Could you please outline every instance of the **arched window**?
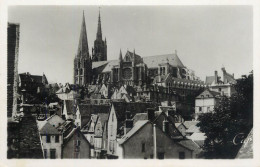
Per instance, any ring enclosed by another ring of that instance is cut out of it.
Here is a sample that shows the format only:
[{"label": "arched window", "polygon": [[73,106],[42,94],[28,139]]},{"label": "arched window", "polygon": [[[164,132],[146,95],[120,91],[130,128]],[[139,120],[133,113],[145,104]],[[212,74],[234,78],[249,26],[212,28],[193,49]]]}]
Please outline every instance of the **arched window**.
[{"label": "arched window", "polygon": [[84,74],[83,73],[82,67],[80,70],[80,75]]}]

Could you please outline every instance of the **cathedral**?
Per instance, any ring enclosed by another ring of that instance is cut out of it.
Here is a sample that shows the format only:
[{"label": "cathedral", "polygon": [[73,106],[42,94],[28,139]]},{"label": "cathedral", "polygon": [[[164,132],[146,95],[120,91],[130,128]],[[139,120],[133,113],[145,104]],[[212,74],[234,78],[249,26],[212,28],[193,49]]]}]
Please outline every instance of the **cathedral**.
[{"label": "cathedral", "polygon": [[100,12],[99,12],[97,29],[96,38],[94,42],[94,47],[92,47],[92,57],[89,52],[87,35],[84,12],[83,13],[83,17],[77,53],[74,60],[74,84],[81,86],[85,86],[99,84],[104,84],[119,87],[123,85],[138,86],[142,86],[162,82],[164,78],[172,77],[174,79],[178,79],[198,81],[200,79],[196,77],[193,71],[185,67],[182,63],[177,54],[177,50],[176,52],[171,54],[159,55],[146,57],[142,57],[135,52],[135,50],[131,51],[127,51],[123,57],[122,53],[120,48],[118,59],[116,60],[107,60],[107,41],[102,39],[102,33]]}]

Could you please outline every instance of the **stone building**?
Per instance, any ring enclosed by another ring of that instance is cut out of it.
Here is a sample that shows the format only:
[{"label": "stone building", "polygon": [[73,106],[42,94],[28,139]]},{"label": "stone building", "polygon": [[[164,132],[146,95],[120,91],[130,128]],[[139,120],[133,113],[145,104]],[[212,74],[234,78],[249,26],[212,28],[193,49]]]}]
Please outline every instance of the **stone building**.
[{"label": "stone building", "polygon": [[132,52],[128,51],[127,52],[123,59],[122,57],[122,53],[120,49],[120,51],[118,65],[114,65],[111,70],[111,80],[110,80],[112,85],[118,85],[116,86],[127,85],[133,86],[136,85],[142,85],[146,84],[146,80],[147,76],[146,77],[147,72],[147,68],[143,60],[139,55],[135,54],[135,51]]},{"label": "stone building", "polygon": [[18,88],[17,89],[18,83],[18,58],[19,52],[20,26],[19,24],[9,23],[8,24],[8,37],[7,46],[8,50],[7,63],[7,116],[10,117],[12,116],[12,112],[15,111],[16,113],[17,108],[16,103],[17,105],[17,98],[16,96]]},{"label": "stone building", "polygon": [[218,77],[218,71],[215,71],[215,75],[213,76],[207,76],[206,78],[206,82],[205,82],[208,86],[211,91],[213,91],[221,93],[221,95],[224,95],[229,97],[234,93],[236,92],[234,86],[235,83],[236,85],[236,81],[234,77],[234,74],[231,74],[227,73],[225,68],[223,67],[221,68],[222,72],[222,79],[219,75]]},{"label": "stone building", "polygon": [[[157,127],[153,127],[153,125],[150,121],[146,120],[142,120],[137,122],[131,130],[122,137],[118,142],[118,150],[117,150],[119,158],[130,159],[128,158],[141,159],[154,159],[154,150],[155,146],[153,141],[156,140],[156,157],[159,159],[178,159],[193,158],[193,150],[184,146],[177,142],[174,142],[166,133],[156,126]],[[156,136],[156,139],[153,137]]]},{"label": "stone building", "polygon": [[83,12],[83,18],[81,28],[80,36],[79,40],[78,49],[77,53],[74,59],[74,84],[81,85],[79,86],[84,86],[90,84],[92,80],[92,61],[89,52],[87,34],[86,30],[85,17]]},{"label": "stone building", "polygon": [[220,99],[220,94],[219,92],[211,91],[207,89],[206,90],[196,97],[195,102],[195,120],[197,120],[199,115],[206,113],[213,112],[214,108],[218,103]]}]

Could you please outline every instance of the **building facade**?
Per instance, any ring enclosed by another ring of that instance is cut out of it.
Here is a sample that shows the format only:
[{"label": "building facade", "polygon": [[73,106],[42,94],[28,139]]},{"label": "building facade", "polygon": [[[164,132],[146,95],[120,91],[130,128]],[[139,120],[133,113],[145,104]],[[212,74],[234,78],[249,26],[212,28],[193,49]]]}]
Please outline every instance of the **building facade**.
[{"label": "building facade", "polygon": [[7,45],[8,49],[7,64],[7,115],[8,117],[12,117],[12,113],[17,111],[17,98],[16,96],[18,88],[18,58],[19,52],[20,26],[19,24],[8,23],[8,41]]}]

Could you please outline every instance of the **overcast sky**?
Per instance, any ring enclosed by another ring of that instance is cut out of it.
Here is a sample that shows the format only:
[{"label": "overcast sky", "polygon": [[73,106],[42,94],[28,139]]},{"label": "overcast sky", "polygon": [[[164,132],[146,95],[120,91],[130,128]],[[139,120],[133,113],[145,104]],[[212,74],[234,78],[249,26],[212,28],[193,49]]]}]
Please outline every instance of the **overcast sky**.
[{"label": "overcast sky", "polygon": [[[177,50],[178,55],[183,64],[194,71],[204,82],[206,76],[214,75],[215,70],[220,71],[223,65],[229,73],[235,73],[236,79],[243,74],[248,74],[253,68],[252,13],[252,8],[248,6],[130,6],[101,6],[101,17],[103,37],[107,38],[108,56],[108,60],[118,59],[120,47],[124,55],[127,49],[131,51],[135,48],[136,53],[144,57],[148,56],[173,53]],[[83,10],[85,11],[85,15],[89,48],[92,48],[96,36],[98,16],[98,6],[11,6],[8,11],[8,22],[20,23],[19,73],[28,72],[35,75],[42,75],[44,72],[50,82],[59,82],[57,83],[73,82],[73,62],[77,49]]]}]

